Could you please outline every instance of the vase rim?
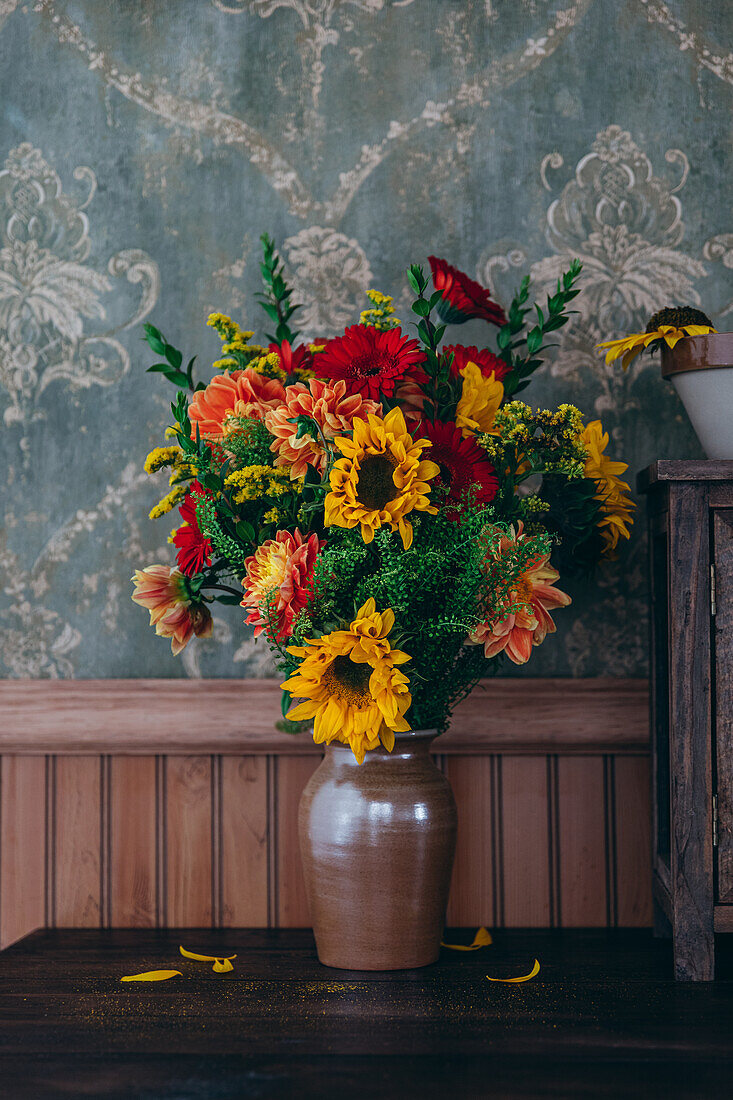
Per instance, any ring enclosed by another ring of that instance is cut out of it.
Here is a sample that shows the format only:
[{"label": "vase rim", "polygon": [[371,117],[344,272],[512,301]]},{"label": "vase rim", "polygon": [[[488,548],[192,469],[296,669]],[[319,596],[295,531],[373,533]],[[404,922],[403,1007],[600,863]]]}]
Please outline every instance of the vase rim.
[{"label": "vase rim", "polygon": [[[423,744],[431,741],[440,736],[436,727],[429,729],[421,729],[395,733],[395,745],[392,752],[388,752],[381,744],[368,752],[369,757],[375,754],[389,757],[398,749],[406,749],[412,744]],[[323,747],[328,750],[342,750],[353,756],[353,750],[349,744],[334,740]]]}]

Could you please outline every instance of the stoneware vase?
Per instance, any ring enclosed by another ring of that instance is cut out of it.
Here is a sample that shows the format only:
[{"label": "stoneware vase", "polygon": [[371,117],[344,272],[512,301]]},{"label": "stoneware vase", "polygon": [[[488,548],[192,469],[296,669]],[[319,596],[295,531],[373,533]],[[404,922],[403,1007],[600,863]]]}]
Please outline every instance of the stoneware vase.
[{"label": "stoneware vase", "polygon": [[299,812],[299,833],[305,882],[319,958],[325,966],[353,970],[395,970],[421,967],[438,960],[455,848],[457,821],[454,798],[448,781],[435,765],[429,753],[436,730],[397,734],[393,751],[373,750],[359,766],[349,746],[334,743],[326,747],[325,757],[303,792]]},{"label": "stoneware vase", "polygon": [[684,338],[677,342],[673,350],[662,345],[661,367],[663,377],[671,380],[683,402],[693,427],[708,457],[716,459],[733,459],[733,333],[714,333],[705,335]]}]

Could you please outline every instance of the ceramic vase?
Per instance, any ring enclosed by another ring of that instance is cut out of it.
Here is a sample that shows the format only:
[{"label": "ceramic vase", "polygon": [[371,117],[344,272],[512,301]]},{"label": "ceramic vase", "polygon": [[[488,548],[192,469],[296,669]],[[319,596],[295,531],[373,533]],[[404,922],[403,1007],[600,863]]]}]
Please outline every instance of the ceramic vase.
[{"label": "ceramic vase", "polygon": [[299,833],[305,882],[319,959],[325,966],[353,970],[396,970],[425,966],[438,959],[447,903],[457,830],[456,808],[450,785],[428,753],[436,730],[398,734],[393,751],[373,750],[360,766],[349,747],[335,743],[326,747],[325,757],[303,792],[299,812]]},{"label": "ceramic vase", "polygon": [[705,335],[682,338],[672,350],[663,344],[661,360],[662,376],[671,380],[683,402],[693,427],[708,457],[716,459],[733,459],[733,333],[714,333]]}]

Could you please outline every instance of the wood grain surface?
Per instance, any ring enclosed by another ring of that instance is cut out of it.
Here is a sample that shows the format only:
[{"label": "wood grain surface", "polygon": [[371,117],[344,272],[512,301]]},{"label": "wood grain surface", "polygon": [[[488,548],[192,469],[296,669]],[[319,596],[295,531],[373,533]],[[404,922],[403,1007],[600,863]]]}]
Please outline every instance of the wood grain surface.
[{"label": "wood grain surface", "polygon": [[[203,951],[237,955],[232,973],[220,975],[177,954],[181,930],[49,931],[32,936],[0,955],[0,1075],[4,1095],[20,1100],[43,1097],[168,1098],[258,1097],[318,1100],[327,1095],[394,1100],[484,1100],[488,1097],[535,1098],[728,1096],[733,1065],[730,1019],[733,1006],[733,960],[721,950],[716,983],[674,986],[670,944],[641,931],[495,931],[493,946],[474,953],[443,951],[437,964],[420,970],[371,974],[328,970],[317,962],[311,933],[300,930],[195,930],[185,935]],[[152,985],[120,984],[120,975],[173,965],[183,977]],[[541,964],[539,977],[523,985],[489,984],[485,975],[504,977],[526,973],[536,957]],[[448,931],[448,942],[470,942],[474,928]]]},{"label": "wood grain surface", "polygon": [[[294,737],[275,729],[280,716],[280,692],[276,680],[175,680],[0,681],[0,753],[76,753],[145,754],[230,753],[293,755],[319,754],[319,749],[307,735]],[[550,680],[493,679],[484,682],[456,709],[449,732],[436,744],[440,753],[543,752],[560,743],[563,752],[645,752],[648,748],[648,686],[645,680],[602,679]]]}]

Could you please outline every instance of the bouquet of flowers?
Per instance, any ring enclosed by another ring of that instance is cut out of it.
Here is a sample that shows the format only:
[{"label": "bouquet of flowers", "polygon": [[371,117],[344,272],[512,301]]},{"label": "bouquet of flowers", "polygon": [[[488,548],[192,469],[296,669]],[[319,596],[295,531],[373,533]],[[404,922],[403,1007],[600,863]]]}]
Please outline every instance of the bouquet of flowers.
[{"label": "bouquet of flowers", "polygon": [[[156,564],[135,572],[133,599],[150,611],[150,622],[178,654],[193,636],[211,633],[211,601],[241,604],[256,636],[265,635],[283,675],[283,717],[313,729],[315,741],[348,743],[359,761],[378,745],[391,751],[396,733],[417,729],[445,729],[455,704],[505,659],[521,665],[555,628],[551,613],[571,600],[556,584],[562,572],[589,571],[629,536],[632,506],[622,474],[627,466],[606,456],[608,437],[598,420],[585,424],[577,407],[535,410],[518,398],[542,363],[548,336],[567,323],[581,265],[573,262],[543,306],[529,307],[529,278],[525,278],[506,313],[485,288],[440,258],[429,257],[432,281],[418,264],[407,269],[415,335],[404,332],[390,297],[372,289],[358,322],[333,339],[302,342],[294,328],[297,309],[273,242],[264,236],[260,304],[273,330],[262,345],[226,315],[212,313],[208,321],[224,342],[210,382],[195,381],[194,368],[154,325],[146,325],[147,342],[160,361],[150,367],[178,387],[166,443],[149,453],[144,467],[150,474],[168,468],[170,491],[150,513],[152,519],[178,509],[180,519],[169,539],[177,553],[177,568]],[[444,342],[447,326],[480,318],[495,331],[495,349]]]}]

